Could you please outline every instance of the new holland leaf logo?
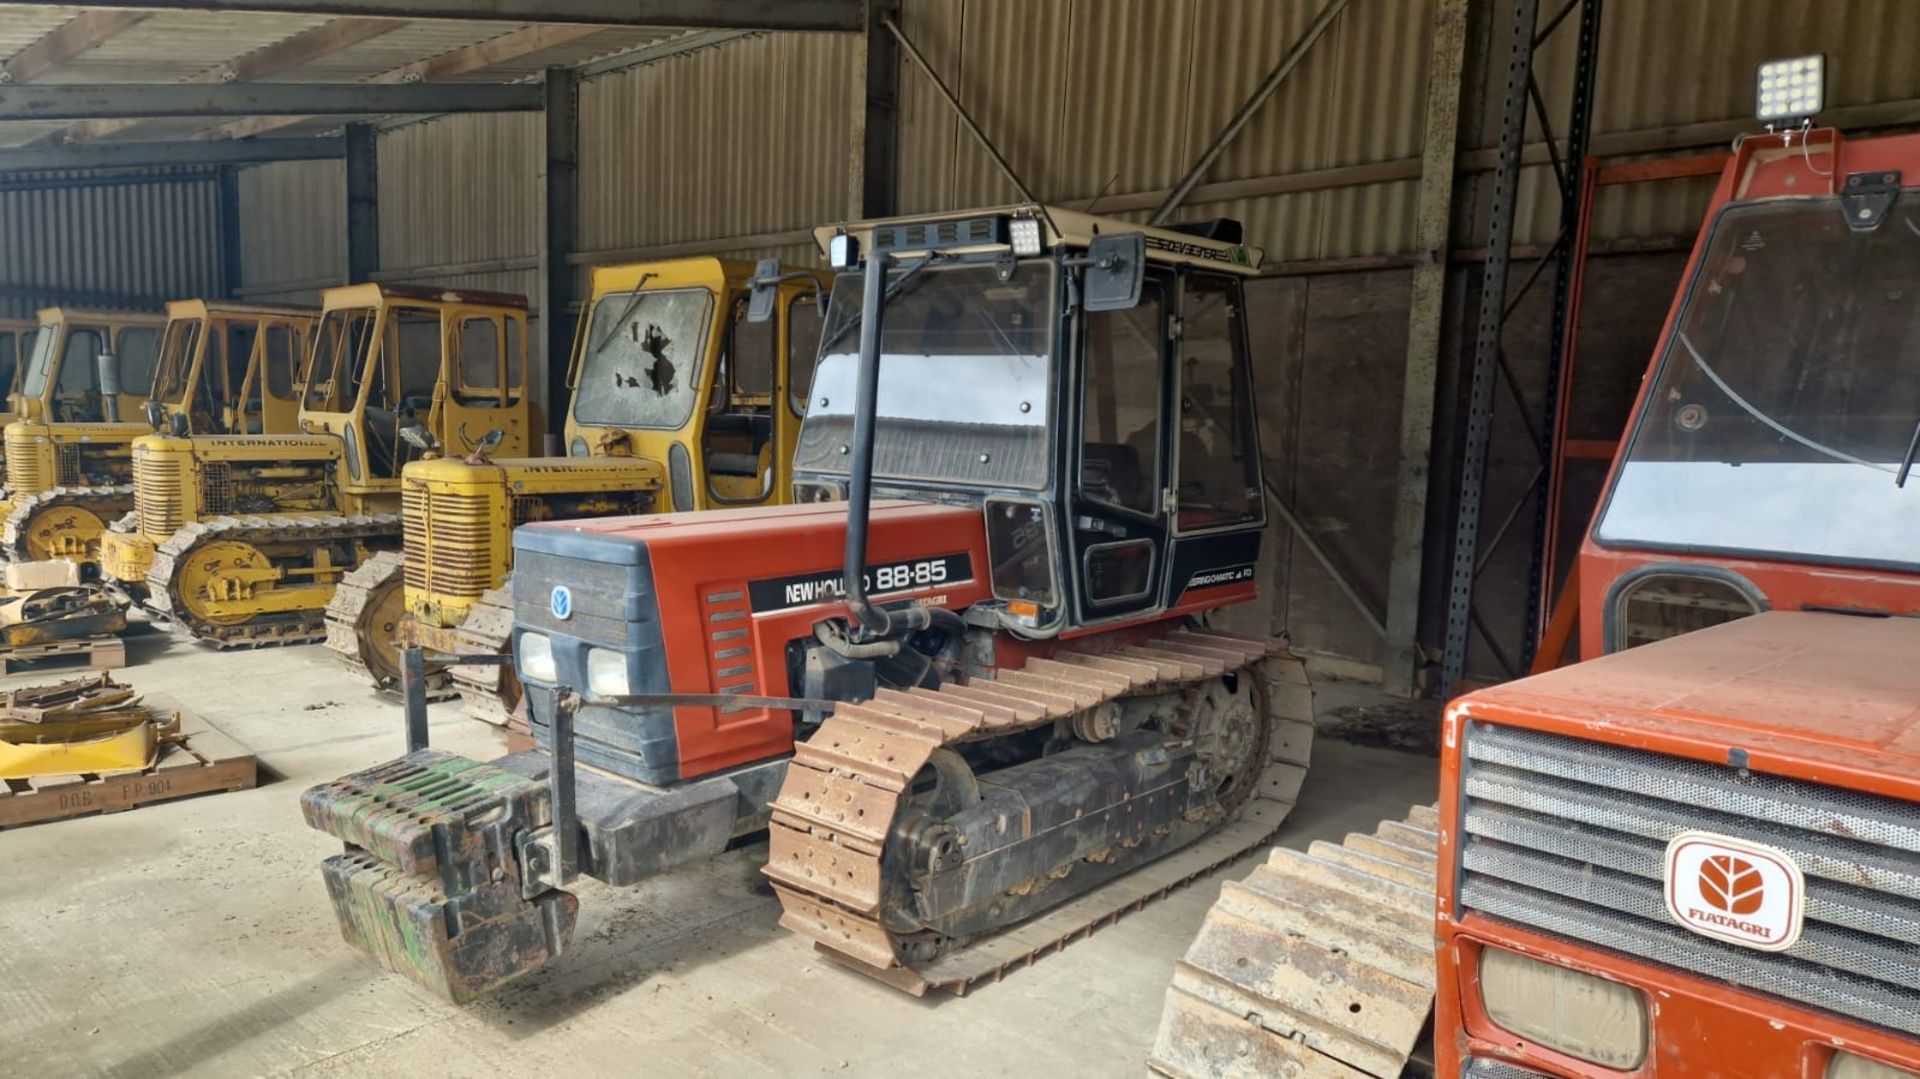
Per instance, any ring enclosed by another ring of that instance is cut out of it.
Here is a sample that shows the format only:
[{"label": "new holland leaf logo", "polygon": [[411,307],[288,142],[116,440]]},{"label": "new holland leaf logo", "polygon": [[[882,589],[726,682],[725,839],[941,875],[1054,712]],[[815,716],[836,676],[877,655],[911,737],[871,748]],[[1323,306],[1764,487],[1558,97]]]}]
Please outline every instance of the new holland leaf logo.
[{"label": "new holland leaf logo", "polygon": [[1707,857],[1701,864],[1699,879],[1701,897],[1714,908],[1732,915],[1748,915],[1759,911],[1764,902],[1766,893],[1764,877],[1759,869],[1747,860],[1728,854]]},{"label": "new holland leaf logo", "polygon": [[1689,830],[1670,841],[1665,858],[1665,897],[1667,910],[1675,922],[1700,935],[1736,945],[1766,951],[1782,951],[1793,947],[1801,934],[1804,918],[1805,879],[1798,865],[1782,850],[1736,837]]}]

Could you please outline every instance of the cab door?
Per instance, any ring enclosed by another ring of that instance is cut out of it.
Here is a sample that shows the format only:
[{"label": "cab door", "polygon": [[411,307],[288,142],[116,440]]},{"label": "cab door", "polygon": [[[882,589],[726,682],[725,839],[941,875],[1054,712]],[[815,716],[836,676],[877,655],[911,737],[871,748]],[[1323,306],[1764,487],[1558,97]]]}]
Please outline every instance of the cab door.
[{"label": "cab door", "polygon": [[775,499],[784,503],[792,498],[792,462],[800,428],[806,412],[824,324],[823,295],[804,287],[784,301],[781,308],[780,329],[782,340],[779,356],[781,361],[775,377],[773,454]]},{"label": "cab door", "polygon": [[779,410],[774,407],[776,374],[780,364],[780,334],[776,321],[752,322],[747,317],[749,295],[743,291],[731,294],[718,361],[707,384],[707,407],[700,426],[700,456],[705,478],[705,504],[722,506],[760,504],[769,501],[779,488],[777,472]]},{"label": "cab door", "polygon": [[1068,403],[1079,415],[1068,502],[1073,582],[1082,626],[1152,613],[1161,606],[1168,564],[1168,404],[1173,383],[1169,334],[1175,285],[1171,276],[1152,271],[1143,285],[1140,303],[1132,309],[1086,313],[1078,324],[1079,401]]},{"label": "cab door", "polygon": [[1171,492],[1173,537],[1170,547],[1166,605],[1169,609],[1197,611],[1253,599],[1265,509],[1261,461],[1256,432],[1249,345],[1240,279],[1225,275],[1189,269],[1181,273],[1174,406],[1170,424],[1174,479]]},{"label": "cab door", "polygon": [[118,412],[123,420],[134,421],[140,417],[151,392],[160,349],[161,327],[153,325],[122,325],[114,328],[114,355],[119,378]]},{"label": "cab door", "polygon": [[300,407],[299,392],[310,347],[311,323],[274,319],[260,322],[239,388],[234,396],[236,413],[235,430],[247,433],[291,433],[297,431]]},{"label": "cab door", "polygon": [[529,418],[526,400],[525,327],[521,313],[498,310],[451,309],[447,312],[446,369],[436,399],[437,433],[449,455],[461,456],[474,451],[490,431],[501,430],[504,439],[493,455],[502,457],[527,456],[530,443]]}]

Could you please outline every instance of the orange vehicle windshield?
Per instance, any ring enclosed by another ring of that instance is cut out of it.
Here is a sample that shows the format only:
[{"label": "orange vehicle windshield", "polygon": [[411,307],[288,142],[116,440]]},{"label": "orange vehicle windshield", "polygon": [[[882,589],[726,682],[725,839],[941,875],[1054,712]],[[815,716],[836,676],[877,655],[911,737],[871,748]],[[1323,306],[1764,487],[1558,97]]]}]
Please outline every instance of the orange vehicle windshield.
[{"label": "orange vehicle windshield", "polygon": [[1920,570],[1920,480],[1897,485],[1920,423],[1920,194],[1909,189],[1878,228],[1850,228],[1838,197],[1766,201],[1730,207],[1720,214],[1634,431],[1594,537],[1602,546],[1752,555],[1814,562]]}]

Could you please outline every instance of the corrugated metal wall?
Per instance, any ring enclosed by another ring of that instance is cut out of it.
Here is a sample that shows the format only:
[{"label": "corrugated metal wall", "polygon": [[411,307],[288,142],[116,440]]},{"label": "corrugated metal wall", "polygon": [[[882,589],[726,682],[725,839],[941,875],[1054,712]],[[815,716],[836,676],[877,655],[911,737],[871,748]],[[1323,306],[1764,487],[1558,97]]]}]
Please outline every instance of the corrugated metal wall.
[{"label": "corrugated metal wall", "polygon": [[72,171],[14,175],[0,189],[0,317],[28,317],[38,307],[58,302],[92,306],[157,308],[168,299],[221,294],[224,288],[218,175],[207,169],[154,170],[136,177]]},{"label": "corrugated metal wall", "polygon": [[584,82],[581,88],[581,245],[590,253],[715,239],[711,251],[745,258],[773,256],[816,261],[812,244],[768,245],[752,238],[807,228],[848,215],[853,185],[852,117],[859,40],[849,35],[761,35]]},{"label": "corrugated metal wall", "polygon": [[[543,121],[538,113],[454,116],[383,132],[378,138],[380,248],[379,275],[383,280],[428,282],[531,295],[536,292],[542,210],[540,173],[543,155]],[[479,272],[449,273],[447,267],[466,267],[480,263],[498,263]]]},{"label": "corrugated metal wall", "polygon": [[238,170],[237,181],[240,209],[242,295],[265,302],[317,303],[320,288],[343,281],[346,271],[346,223],[343,161],[276,162]]}]

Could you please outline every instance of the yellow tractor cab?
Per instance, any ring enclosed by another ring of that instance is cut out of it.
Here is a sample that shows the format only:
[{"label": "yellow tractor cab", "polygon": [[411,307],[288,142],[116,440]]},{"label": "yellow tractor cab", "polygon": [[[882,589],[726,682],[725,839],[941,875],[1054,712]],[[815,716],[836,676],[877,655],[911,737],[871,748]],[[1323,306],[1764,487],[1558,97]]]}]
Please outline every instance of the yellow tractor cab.
[{"label": "yellow tractor cab", "polygon": [[[778,291],[777,317],[756,323],[746,317],[757,266],[748,262],[701,257],[594,268],[570,366],[571,406],[564,426],[569,458],[511,459],[448,446],[443,457],[409,464],[403,475],[404,554],[380,554],[342,581],[327,612],[328,643],[365,682],[382,689],[398,683],[398,648],[409,643],[437,653],[496,653],[505,649],[512,616],[500,591],[512,566],[511,529],[529,522],[788,502],[791,490],[791,461],[819,340],[821,291],[829,282],[808,272],[785,275]],[[434,672],[433,690],[445,694],[457,683],[474,716],[505,724],[518,689],[497,667]]]},{"label": "yellow tractor cab", "polygon": [[276,434],[297,432],[304,367],[318,314],[314,309],[194,299],[168,303],[168,325],[146,419],[154,430],[182,434]]},{"label": "yellow tractor cab", "polygon": [[[6,418],[10,430],[19,421],[40,425],[30,432],[23,428],[19,451],[7,443],[7,483],[17,491],[24,484],[107,484],[128,482],[125,449],[116,454],[76,443],[42,454],[31,449],[48,424],[96,424],[106,421],[138,422],[151,385],[164,319],[158,315],[52,307],[41,310],[30,351],[22,354]],[[119,392],[103,394],[102,374],[111,367],[108,389]],[[43,467],[51,473],[44,477],[34,473]]]},{"label": "yellow tractor cab", "polygon": [[680,511],[776,501],[791,485],[791,454],[805,406],[821,321],[820,292],[830,282],[800,274],[781,289],[780,317],[763,323],[746,319],[754,264],[712,257],[595,269],[590,306],[581,321],[568,377],[574,400],[565,425],[570,457],[603,454],[641,456],[668,463],[667,508]]},{"label": "yellow tractor cab", "polygon": [[533,421],[526,389],[526,307],[523,297],[425,286],[363,284],[327,290],[308,357],[295,434],[148,434],[134,443],[136,521],[103,537],[101,561],[104,572],[180,632],[227,647],[313,640],[323,636],[323,614],[339,579],[379,551],[400,547],[401,470],[444,444],[452,452],[525,453]]},{"label": "yellow tractor cab", "polygon": [[[297,404],[295,373],[310,337],[316,314],[306,309],[197,300],[171,301],[157,359],[142,381],[148,394],[140,409],[121,411],[118,419],[99,422],[51,422],[44,419],[20,420],[8,448],[16,465],[8,499],[0,505],[0,551],[17,562],[66,557],[81,564],[90,577],[97,567],[101,532],[132,509],[131,444],[150,431],[167,430],[182,434],[294,429]],[[124,377],[132,368],[122,358],[116,373]],[[121,400],[131,395],[123,382]]]}]

